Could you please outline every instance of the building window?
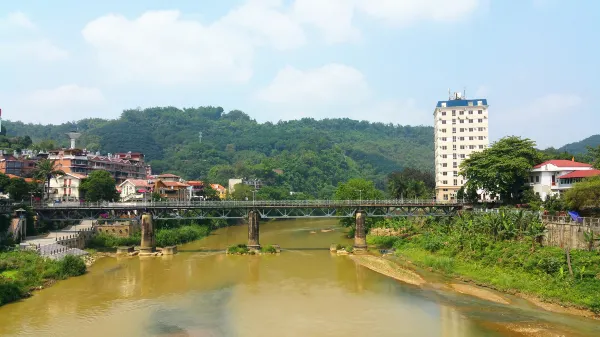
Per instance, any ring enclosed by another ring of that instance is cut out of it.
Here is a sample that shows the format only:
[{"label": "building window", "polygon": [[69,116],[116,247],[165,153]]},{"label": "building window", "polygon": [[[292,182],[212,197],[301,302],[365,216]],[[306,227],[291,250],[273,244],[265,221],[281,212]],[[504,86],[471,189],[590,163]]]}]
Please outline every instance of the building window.
[{"label": "building window", "polygon": [[450,200],[448,198],[448,194],[444,194],[443,197],[444,200]]},{"label": "building window", "polygon": [[[446,116],[446,112],[444,111],[443,110],[441,114],[443,115],[441,116]],[[445,103],[442,104],[445,106]]]},{"label": "building window", "polygon": [[473,106],[473,102],[471,101],[469,101],[468,104],[468,106]]},{"label": "building window", "polygon": [[469,123],[473,123],[473,119],[469,119]]},{"label": "building window", "polygon": [[485,128],[484,127],[480,127],[479,126],[478,131],[485,131]]},{"label": "building window", "polygon": [[477,101],[477,105],[480,106],[482,105],[482,101]]},{"label": "building window", "polygon": [[475,149],[475,145],[469,145],[469,149]]},{"label": "building window", "polygon": [[469,139],[470,141],[474,140],[474,136],[470,136]]},{"label": "building window", "polygon": [[440,137],[441,141],[446,141],[447,139],[447,137],[441,137],[441,139]]},{"label": "building window", "polygon": [[446,156],[448,155],[444,154],[440,156],[445,159],[448,157]]},{"label": "building window", "polygon": [[457,147],[454,143],[453,147],[453,151],[456,151],[456,147]]},{"label": "building window", "polygon": [[453,177],[458,177],[458,171],[453,171]]},{"label": "building window", "polygon": [[540,178],[539,176],[535,176],[535,182],[537,183],[541,182],[540,181],[539,177]]},{"label": "building window", "polygon": [[456,133],[456,128],[452,128],[452,133]]},{"label": "building window", "polygon": [[460,132],[464,132],[465,129],[464,128],[460,128]]},{"label": "building window", "polygon": [[478,123],[483,123],[483,119],[478,119]]},{"label": "building window", "polygon": [[448,181],[447,180],[443,180],[442,183],[442,184],[447,185],[448,183]]},{"label": "building window", "polygon": [[443,172],[442,173],[443,176],[447,176],[447,172],[445,171]]},{"label": "building window", "polygon": [[458,185],[458,179],[454,179],[453,182],[455,186]]},{"label": "building window", "polygon": [[485,137],[483,136],[479,136],[478,139],[480,140],[484,140]]},{"label": "building window", "polygon": [[469,132],[474,132],[474,128],[469,128]]},{"label": "building window", "polygon": [[478,114],[480,115],[483,114],[483,110],[478,110]]},{"label": "building window", "polygon": [[464,141],[465,139],[465,137],[459,137],[460,142],[461,141]]},{"label": "building window", "polygon": [[447,146],[441,146],[442,151],[443,150],[447,150]]},{"label": "building window", "polygon": [[442,163],[442,167],[447,167],[447,163]]},{"label": "building window", "polygon": [[465,154],[460,154],[460,158],[463,159],[465,158]]},{"label": "building window", "polygon": [[455,136],[452,137],[452,142],[456,142],[457,141],[457,137]]},{"label": "building window", "polygon": [[464,120],[462,119],[460,119],[459,122],[460,124],[464,124]]},{"label": "building window", "polygon": [[452,124],[456,124],[456,119],[452,119]]},{"label": "building window", "polygon": [[452,110],[452,116],[456,116],[456,110]]},{"label": "building window", "polygon": [[457,159],[457,155],[455,152],[453,155],[453,159],[456,160]]},{"label": "building window", "polygon": [[453,162],[453,168],[457,168],[458,167],[457,162]]},{"label": "building window", "polygon": [[460,145],[460,149],[463,150],[465,149],[465,145]]},{"label": "building window", "polygon": [[442,124],[446,124],[446,120],[442,120],[441,122]]},{"label": "building window", "polygon": [[440,131],[443,133],[447,132],[446,131],[446,129],[441,129]]},{"label": "building window", "polygon": [[459,114],[460,115],[464,115],[464,111],[460,111]]},{"label": "building window", "polygon": [[442,102],[441,106],[444,107],[446,107],[446,102]]},{"label": "building window", "polygon": [[479,149],[484,149],[484,145],[479,145]]},{"label": "building window", "polygon": [[469,115],[473,115],[473,110],[469,110],[468,113]]}]

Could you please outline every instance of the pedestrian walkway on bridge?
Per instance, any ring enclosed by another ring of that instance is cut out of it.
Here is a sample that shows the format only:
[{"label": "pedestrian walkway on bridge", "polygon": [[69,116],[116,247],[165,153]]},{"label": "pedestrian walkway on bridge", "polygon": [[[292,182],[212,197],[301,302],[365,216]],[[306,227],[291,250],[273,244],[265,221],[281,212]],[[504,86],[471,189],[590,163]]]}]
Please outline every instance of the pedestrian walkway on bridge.
[{"label": "pedestrian walkway on bridge", "polygon": [[76,247],[77,243],[85,240],[86,233],[91,233],[93,230],[93,220],[85,220],[80,222],[80,224],[66,227],[58,231],[51,232],[43,236],[27,237],[20,245],[20,249],[25,250],[36,250],[41,256],[48,257],[52,259],[60,259],[67,255],[73,255],[78,256],[87,255],[88,253],[80,248]]}]

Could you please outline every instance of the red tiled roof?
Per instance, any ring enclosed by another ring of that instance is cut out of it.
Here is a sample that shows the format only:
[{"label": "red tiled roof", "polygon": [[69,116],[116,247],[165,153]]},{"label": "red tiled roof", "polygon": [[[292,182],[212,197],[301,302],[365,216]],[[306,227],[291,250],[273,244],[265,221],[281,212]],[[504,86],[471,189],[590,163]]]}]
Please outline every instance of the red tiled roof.
[{"label": "red tiled roof", "polygon": [[149,187],[152,185],[147,183],[149,182],[147,180],[139,179],[127,179],[126,181],[121,184],[122,185],[126,183],[126,182],[130,182],[132,184],[136,187]]},{"label": "red tiled roof", "polygon": [[223,192],[225,191],[225,187],[221,186],[223,185],[217,184],[211,184],[212,189],[217,190],[215,191]]},{"label": "red tiled roof", "polygon": [[168,174],[163,174],[156,176],[159,178],[180,178],[179,176],[172,174],[166,173]]},{"label": "red tiled roof", "polygon": [[204,186],[204,182],[202,181],[187,181],[186,183],[191,186]]},{"label": "red tiled roof", "polygon": [[558,177],[559,179],[574,178],[584,178],[596,176],[600,176],[600,170],[594,170],[580,170],[574,171],[564,175]]},{"label": "red tiled roof", "polygon": [[161,181],[163,180],[159,181],[166,186],[169,187],[173,186],[174,187],[188,187],[189,185],[182,183],[178,182],[166,181]]},{"label": "red tiled roof", "polygon": [[551,160],[544,162],[533,167],[535,168],[533,169],[540,168],[545,165],[549,164],[553,165],[557,167],[590,167],[593,165],[567,160]]},{"label": "red tiled roof", "polygon": [[88,177],[86,176],[81,174],[73,173],[67,173],[65,174],[79,179],[84,179]]}]

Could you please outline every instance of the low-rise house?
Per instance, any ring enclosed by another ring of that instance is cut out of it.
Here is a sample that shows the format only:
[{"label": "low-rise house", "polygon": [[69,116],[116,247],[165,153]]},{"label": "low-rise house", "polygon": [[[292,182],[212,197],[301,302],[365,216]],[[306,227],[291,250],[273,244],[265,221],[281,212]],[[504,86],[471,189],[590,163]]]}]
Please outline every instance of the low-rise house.
[{"label": "low-rise house", "polygon": [[225,187],[219,184],[210,184],[211,188],[216,191],[218,196],[220,200],[226,199],[227,193],[227,191]]},{"label": "low-rise house", "polygon": [[60,201],[80,201],[81,196],[79,188],[82,182],[87,176],[75,173],[66,173],[65,175],[52,177],[50,180],[50,193],[49,193],[51,200]]},{"label": "low-rise house", "polygon": [[128,179],[120,184],[117,189],[119,191],[120,195],[122,201],[147,201],[151,199],[152,189],[153,186],[146,180],[140,179]]},{"label": "low-rise house", "polygon": [[160,197],[168,200],[169,201],[185,201],[189,200],[189,193],[188,188],[190,187],[188,184],[176,181],[163,180],[159,179],[155,181],[153,188],[153,192],[159,193]]},{"label": "low-rise house", "polygon": [[566,190],[572,187],[572,184],[582,179],[596,175],[600,175],[600,171],[596,170],[589,164],[566,160],[550,160],[533,167],[530,174],[529,185],[533,187],[533,191],[544,200],[551,196],[560,196]]},{"label": "low-rise house", "polygon": [[202,181],[188,181],[185,183],[191,187],[188,188],[189,194],[190,201],[191,200],[200,200],[204,199],[205,195],[204,186],[204,182]]}]

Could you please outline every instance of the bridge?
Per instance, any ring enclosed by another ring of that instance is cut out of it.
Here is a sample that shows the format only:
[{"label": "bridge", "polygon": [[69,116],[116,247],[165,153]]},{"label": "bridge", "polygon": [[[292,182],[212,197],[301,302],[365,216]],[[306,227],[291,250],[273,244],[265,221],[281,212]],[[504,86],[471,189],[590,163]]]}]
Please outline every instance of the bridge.
[{"label": "bridge", "polygon": [[447,201],[408,199],[389,199],[387,200],[299,200],[277,201],[272,200],[234,201],[152,202],[118,203],[76,203],[36,204],[32,207],[40,218],[49,221],[78,221],[94,219],[111,220],[123,220],[123,218],[142,218],[142,229],[149,226],[148,231],[153,233],[151,220],[192,219],[245,219],[248,223],[248,247],[259,247],[259,219],[325,218],[355,218],[356,226],[354,247],[358,249],[366,248],[364,221],[366,217],[450,216],[455,215],[465,204],[455,201]]}]

